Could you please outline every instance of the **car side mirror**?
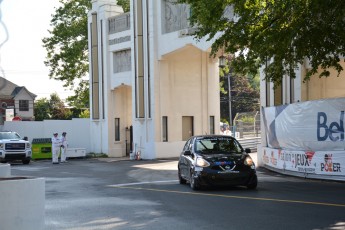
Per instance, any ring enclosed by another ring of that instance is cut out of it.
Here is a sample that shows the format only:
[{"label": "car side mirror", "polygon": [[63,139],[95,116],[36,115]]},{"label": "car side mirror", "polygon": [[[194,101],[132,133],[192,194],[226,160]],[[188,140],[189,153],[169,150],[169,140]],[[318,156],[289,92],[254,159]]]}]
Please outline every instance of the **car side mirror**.
[{"label": "car side mirror", "polygon": [[28,141],[28,137],[26,135],[23,139],[23,140]]},{"label": "car side mirror", "polygon": [[251,153],[251,150],[248,148],[246,148],[245,151],[247,153]]},{"label": "car side mirror", "polygon": [[192,154],[190,150],[186,150],[185,152],[184,150],[184,155],[187,156],[193,155]]}]

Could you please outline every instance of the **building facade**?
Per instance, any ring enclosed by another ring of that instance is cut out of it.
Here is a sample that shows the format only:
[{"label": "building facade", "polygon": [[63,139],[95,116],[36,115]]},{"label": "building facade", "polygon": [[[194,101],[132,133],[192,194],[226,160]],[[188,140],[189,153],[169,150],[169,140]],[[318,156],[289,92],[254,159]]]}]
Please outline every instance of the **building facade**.
[{"label": "building facade", "polygon": [[194,29],[189,27],[188,19],[190,11],[188,6],[183,4],[176,4],[172,1],[164,0],[137,0],[131,1],[131,13],[123,13],[122,8],[116,5],[116,1],[110,0],[94,0],[89,15],[90,86],[91,131],[92,135],[91,146],[94,152],[101,152],[113,157],[127,156],[130,152],[140,154],[141,159],[149,159],[175,157],[179,155],[185,141],[192,135],[211,133],[219,133],[220,104],[219,99],[219,81],[218,58],[210,58],[210,49],[212,41],[195,41],[191,35]]}]

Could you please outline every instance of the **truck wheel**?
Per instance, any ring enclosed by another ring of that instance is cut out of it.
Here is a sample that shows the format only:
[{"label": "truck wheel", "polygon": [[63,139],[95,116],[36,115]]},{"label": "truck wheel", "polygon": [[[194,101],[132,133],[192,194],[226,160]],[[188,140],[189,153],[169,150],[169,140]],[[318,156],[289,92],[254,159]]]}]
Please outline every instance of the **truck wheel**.
[{"label": "truck wheel", "polygon": [[21,161],[23,162],[21,163],[25,164],[29,164],[30,163],[30,159],[25,159]]}]

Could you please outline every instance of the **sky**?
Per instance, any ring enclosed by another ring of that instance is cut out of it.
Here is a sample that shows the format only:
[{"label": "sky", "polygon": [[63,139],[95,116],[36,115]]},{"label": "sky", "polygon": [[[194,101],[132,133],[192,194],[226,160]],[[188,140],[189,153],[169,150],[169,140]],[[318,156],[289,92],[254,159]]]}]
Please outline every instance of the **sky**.
[{"label": "sky", "polygon": [[51,15],[55,13],[55,9],[60,5],[59,0],[0,0],[0,75],[18,86],[24,86],[32,93],[37,95],[36,99],[43,98],[49,99],[52,93],[57,93],[62,100],[73,94],[71,90],[63,87],[63,83],[49,78],[49,68],[45,66],[44,62],[47,54],[42,42],[42,38],[50,36],[47,30],[51,29],[50,25]]}]

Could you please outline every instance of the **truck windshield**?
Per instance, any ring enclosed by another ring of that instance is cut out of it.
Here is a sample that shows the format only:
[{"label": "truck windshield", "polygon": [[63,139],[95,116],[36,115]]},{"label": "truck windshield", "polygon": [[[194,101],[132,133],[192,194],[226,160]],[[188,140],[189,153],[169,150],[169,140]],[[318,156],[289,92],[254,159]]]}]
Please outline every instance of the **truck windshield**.
[{"label": "truck windshield", "polygon": [[21,137],[19,136],[20,135],[14,132],[0,132],[0,140],[3,139],[21,139]]}]

